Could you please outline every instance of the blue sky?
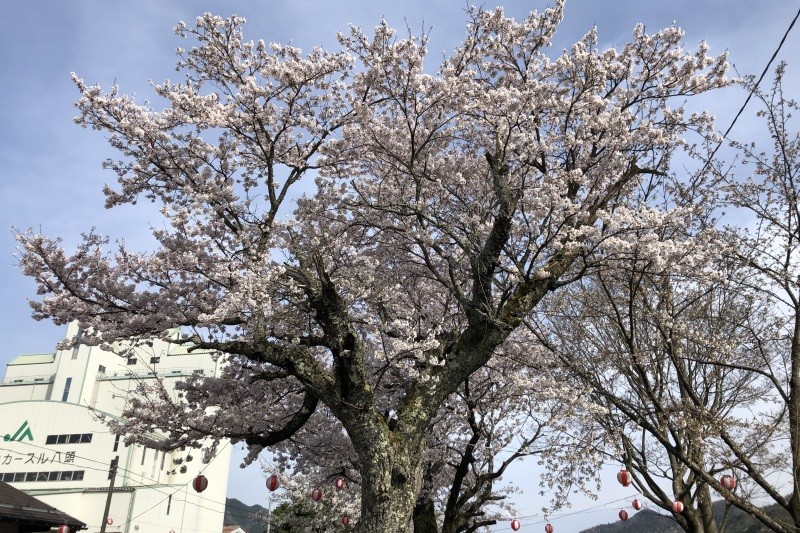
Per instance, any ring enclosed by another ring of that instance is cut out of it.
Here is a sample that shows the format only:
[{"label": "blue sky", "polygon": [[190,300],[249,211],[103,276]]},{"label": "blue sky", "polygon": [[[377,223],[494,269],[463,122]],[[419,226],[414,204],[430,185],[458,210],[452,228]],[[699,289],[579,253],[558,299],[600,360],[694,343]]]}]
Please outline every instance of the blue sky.
[{"label": "blue sky", "polygon": [[[247,38],[292,43],[305,49],[318,45],[335,47],[335,33],[353,23],[369,29],[385,17],[394,27],[431,28],[430,65],[434,67],[441,54],[453,49],[464,35],[464,0],[338,0],[297,0],[289,2],[231,0],[222,2],[140,0],[135,2],[40,0],[9,0],[1,6],[5,28],[0,34],[0,103],[0,265],[0,366],[19,354],[51,351],[64,332],[63,328],[32,320],[26,300],[35,296],[35,286],[19,272],[14,255],[15,246],[11,228],[40,230],[49,235],[61,235],[69,247],[82,233],[96,226],[99,232],[134,241],[145,237],[149,224],[159,224],[156,211],[126,208],[108,211],[103,208],[102,185],[115,177],[101,168],[101,161],[113,155],[101,134],[79,128],[72,122],[78,93],[68,77],[74,71],[88,82],[107,87],[116,81],[124,92],[133,92],[142,97],[150,96],[148,81],[174,77],[175,48],[184,44],[171,31],[179,20],[190,22],[204,11],[245,16]],[[796,2],[789,0],[568,0],[565,20],[557,36],[553,52],[570,45],[596,23],[602,46],[624,44],[637,21],[652,31],[675,22],[686,31],[687,48],[705,38],[714,54],[727,50],[740,73],[760,74],[796,11]],[[264,502],[263,477],[254,467],[242,473],[234,472],[229,494],[250,504]],[[703,103],[725,129],[747,95],[737,87],[725,89]],[[555,523],[558,533],[616,520],[617,503],[609,511],[589,513]],[[523,514],[533,514],[545,501],[537,501],[537,488],[530,469],[523,469],[517,479],[525,491],[518,501]],[[778,58],[790,62],[788,87],[798,87],[800,64],[790,65],[800,50],[800,28],[796,28]],[[544,9],[548,5],[540,0],[512,1],[505,4],[507,14],[520,18],[532,9]],[[737,124],[731,136],[740,139],[755,135],[751,109]],[[614,500],[620,493],[606,493],[597,503]],[[602,473],[612,486],[614,471]],[[585,501],[575,503],[578,509],[596,504]],[[544,526],[523,527],[526,532]]]}]

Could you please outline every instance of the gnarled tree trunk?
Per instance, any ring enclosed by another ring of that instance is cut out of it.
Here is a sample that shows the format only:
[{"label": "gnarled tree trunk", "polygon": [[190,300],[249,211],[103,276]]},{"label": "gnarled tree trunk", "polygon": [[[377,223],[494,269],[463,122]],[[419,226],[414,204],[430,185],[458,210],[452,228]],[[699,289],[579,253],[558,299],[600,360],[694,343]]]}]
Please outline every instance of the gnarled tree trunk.
[{"label": "gnarled tree trunk", "polygon": [[360,409],[347,406],[341,418],[347,430],[359,459],[361,479],[361,507],[360,518],[355,527],[356,533],[408,533],[412,528],[414,510],[421,487],[426,443],[424,435],[427,422],[424,416],[411,422],[408,418],[399,423],[395,420],[388,420],[373,409]]}]

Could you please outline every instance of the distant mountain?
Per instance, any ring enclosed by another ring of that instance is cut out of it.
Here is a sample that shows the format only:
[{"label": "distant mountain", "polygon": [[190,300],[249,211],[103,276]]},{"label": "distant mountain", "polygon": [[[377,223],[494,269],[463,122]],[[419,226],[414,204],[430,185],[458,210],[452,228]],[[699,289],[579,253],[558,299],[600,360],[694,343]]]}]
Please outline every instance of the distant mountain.
[{"label": "distant mountain", "polygon": [[637,512],[629,511],[630,517],[627,521],[617,521],[613,523],[595,526],[584,530],[580,533],[615,533],[619,532],[632,533],[676,533],[684,531],[674,522],[672,518],[645,509]]},{"label": "distant mountain", "polygon": [[[609,524],[595,526],[584,530],[580,533],[677,533],[682,531],[672,517],[665,514],[660,514],[646,509],[638,512],[629,511],[631,516],[626,522],[620,521]],[[765,533],[770,531],[759,522],[739,509],[732,507],[728,511],[728,520],[724,533]],[[773,505],[766,508],[770,515],[783,522],[790,522],[788,514],[777,506]],[[714,514],[719,525],[723,517],[725,510],[725,504],[724,499],[713,503]]]},{"label": "distant mountain", "polygon": [[255,505],[249,506],[234,498],[227,498],[226,503],[224,521],[224,525],[238,525],[248,533],[263,533],[266,529],[266,523],[267,509],[260,505]]}]

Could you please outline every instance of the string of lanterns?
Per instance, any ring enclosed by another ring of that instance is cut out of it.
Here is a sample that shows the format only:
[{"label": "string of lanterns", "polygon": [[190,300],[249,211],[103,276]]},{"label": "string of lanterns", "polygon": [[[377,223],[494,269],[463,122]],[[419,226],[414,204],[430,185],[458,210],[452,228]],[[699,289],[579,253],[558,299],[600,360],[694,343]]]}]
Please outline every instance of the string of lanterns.
[{"label": "string of lanterns", "polygon": [[[201,493],[208,488],[208,480],[203,474],[198,474],[192,482],[192,487],[197,493]],[[719,479],[720,485],[729,491],[733,491],[738,483],[733,475],[725,474]],[[630,472],[623,468],[617,473],[617,480],[624,487],[630,486],[633,480]],[[266,479],[266,488],[273,493],[280,485],[278,476],[274,474]],[[672,513],[681,514],[685,507],[681,501],[675,500],[671,506]],[[323,491],[318,487],[311,490],[311,497],[313,501],[318,502],[323,498]],[[343,490],[346,485],[345,478],[337,477],[334,481],[334,487],[338,490]],[[521,527],[521,522],[516,518],[511,520],[510,526],[513,531],[518,531]],[[636,497],[631,504],[634,510],[638,511],[643,508],[643,503]],[[628,512],[623,508],[618,514],[620,521],[626,521],[629,517]],[[351,518],[344,514],[341,518],[341,524],[346,527],[350,525]],[[71,531],[68,525],[64,524],[58,528],[57,533],[70,533]],[[545,533],[553,533],[554,527],[549,523],[545,525]],[[113,518],[107,518],[107,524],[113,524]]]},{"label": "string of lanterns", "polygon": [[[271,474],[266,481],[266,487],[270,492],[274,492],[280,486],[279,477],[275,474]],[[319,502],[323,497],[323,491],[317,487],[311,491],[311,499],[315,502]],[[345,479],[341,477],[337,477],[334,481],[334,487],[338,490],[343,490],[346,485]],[[348,515],[343,515],[340,521],[345,527],[349,526],[351,520]]]},{"label": "string of lanterns", "polygon": [[[734,490],[736,486],[736,479],[731,474],[725,474],[719,479],[720,484],[726,489],[730,491]],[[626,469],[622,468],[617,475],[617,481],[625,487],[629,486],[632,482],[632,475]],[[674,500],[671,505],[671,511],[676,514],[681,514],[685,508],[684,504],[679,500]],[[632,507],[637,511],[643,508],[642,502],[637,498],[632,501]],[[623,521],[627,520],[629,516],[626,510],[622,509],[619,513],[619,518]]]},{"label": "string of lanterns", "polygon": [[[633,481],[631,473],[623,468],[617,474],[617,481],[625,487],[630,486]],[[736,486],[736,479],[731,475],[727,474],[722,476],[719,481],[722,486],[729,491],[733,491]],[[682,513],[685,507],[681,501],[675,500],[671,505],[671,511],[677,514]],[[641,510],[644,506],[641,500],[635,497],[631,504],[632,508],[637,511]],[[510,526],[513,531],[518,531],[521,527],[521,522],[516,518],[511,520]],[[630,516],[626,509],[619,510],[618,516],[621,521],[626,521]],[[545,533],[553,533],[555,528],[549,523],[544,526]]]},{"label": "string of lanterns", "polygon": [[[208,487],[208,479],[200,473],[191,483],[196,492],[201,493]],[[630,486],[633,480],[630,472],[623,468],[617,473],[617,480],[624,487]],[[729,491],[733,491],[736,486],[736,480],[731,474],[725,474],[720,479],[720,484]],[[273,493],[280,485],[278,476],[274,474],[266,479],[266,488]],[[321,501],[324,492],[318,487],[311,490],[311,499],[316,502]],[[672,513],[681,514],[685,507],[681,501],[675,500],[671,506]],[[346,485],[345,478],[337,477],[334,481],[334,487],[338,490],[343,490]],[[513,531],[518,531],[521,527],[521,522],[516,518],[511,520],[510,526]],[[631,504],[634,510],[638,511],[643,508],[643,503],[636,497]],[[623,508],[618,514],[620,521],[626,521],[629,517],[628,512]],[[348,515],[341,516],[341,522],[345,527],[349,526],[351,520]],[[70,529],[66,524],[58,528],[58,533],[70,533]],[[553,533],[554,527],[549,523],[545,525],[545,533]],[[108,523],[114,522],[109,518]]]},{"label": "string of lanterns", "polygon": [[[633,480],[630,472],[623,468],[617,473],[617,479],[619,483],[626,487],[631,485]],[[733,491],[736,486],[736,479],[731,475],[727,474],[722,476],[719,481],[722,486],[729,491]],[[675,500],[671,505],[671,509],[674,513],[678,514],[682,513],[685,507],[681,501]],[[644,508],[642,501],[635,497],[631,504],[634,510],[638,511]],[[521,527],[521,522],[516,518],[511,521],[510,526],[513,531],[518,531]],[[623,509],[619,511],[618,516],[621,521],[626,521],[629,517],[627,510]],[[553,533],[555,528],[549,523],[545,525],[545,533]]]}]

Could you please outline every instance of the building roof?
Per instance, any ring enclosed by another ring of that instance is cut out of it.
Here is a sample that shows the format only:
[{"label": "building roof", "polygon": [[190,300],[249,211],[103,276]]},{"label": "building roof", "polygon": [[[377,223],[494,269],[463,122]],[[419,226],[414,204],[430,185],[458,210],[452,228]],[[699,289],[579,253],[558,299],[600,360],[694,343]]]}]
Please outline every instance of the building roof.
[{"label": "building roof", "polygon": [[224,526],[222,532],[223,533],[246,533],[240,526],[236,525],[231,525],[229,526]]},{"label": "building roof", "polygon": [[0,482],[0,523],[10,523],[34,527],[23,527],[19,531],[40,531],[66,524],[70,527],[71,531],[86,529],[86,524],[43,502],[19,490],[4,482]]},{"label": "building roof", "polygon": [[46,353],[44,354],[26,354],[20,355],[7,364],[10,366],[13,365],[26,365],[31,364],[52,363],[55,359],[55,353]]}]

